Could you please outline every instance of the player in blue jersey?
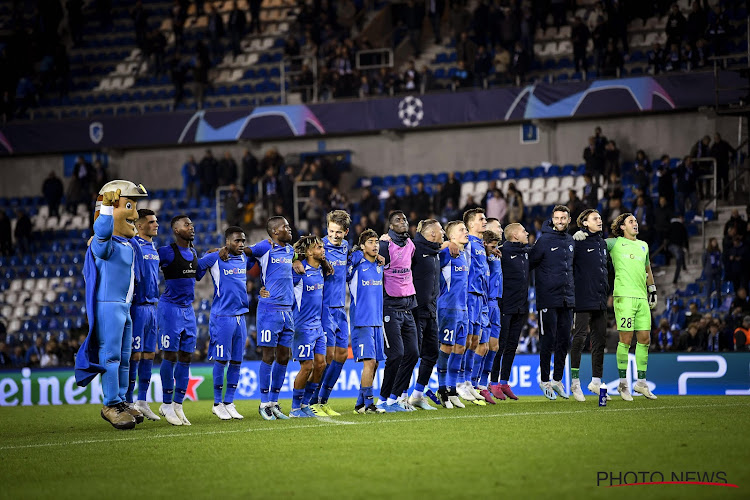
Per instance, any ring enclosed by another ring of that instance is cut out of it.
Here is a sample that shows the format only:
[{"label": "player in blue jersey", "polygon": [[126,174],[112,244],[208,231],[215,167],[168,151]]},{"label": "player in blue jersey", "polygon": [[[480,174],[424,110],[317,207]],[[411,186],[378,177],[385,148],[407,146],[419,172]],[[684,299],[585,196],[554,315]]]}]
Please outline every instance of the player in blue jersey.
[{"label": "player in blue jersey", "polygon": [[195,234],[194,226],[188,215],[176,215],[170,222],[175,241],[171,245],[160,247],[158,251],[161,269],[165,279],[165,293],[161,296],[157,308],[157,329],[163,358],[160,369],[162,382],[163,402],[158,412],[172,425],[191,425],[184,413],[182,404],[188,387],[190,361],[195,350],[197,327],[193,305],[196,281],[202,279],[208,267],[207,258],[199,259],[192,245]]},{"label": "player in blue jersey", "polygon": [[263,286],[268,293],[267,297],[261,295],[258,306],[256,324],[258,339],[258,345],[262,347],[262,359],[259,370],[259,385],[261,396],[259,412],[265,420],[289,419],[279,408],[278,397],[285,378],[294,328],[292,313],[293,296],[292,265],[295,251],[289,243],[292,238],[291,228],[285,217],[275,216],[268,219],[266,229],[270,239],[262,241],[245,249],[245,254],[259,262],[261,270],[261,278]]},{"label": "player in blue jersey", "polygon": [[[249,310],[248,298],[246,289],[248,260],[244,253],[246,238],[243,229],[237,226],[229,226],[225,232],[225,243],[228,254],[227,261],[220,259],[218,252],[205,255],[214,286],[214,295],[211,311],[209,326],[210,341],[208,359],[214,361],[213,373],[214,401],[212,411],[220,420],[242,419],[233,402],[240,375],[240,371],[247,334],[245,315]],[[224,384],[225,368],[227,388],[222,401],[222,394]]]},{"label": "player in blue jersey", "polygon": [[448,248],[443,249],[439,254],[441,272],[440,277],[440,293],[437,300],[438,328],[440,347],[437,363],[438,381],[438,398],[444,407],[450,409],[454,407],[465,408],[459,399],[456,391],[457,379],[462,359],[465,353],[469,323],[467,304],[468,296],[470,258],[465,249],[468,242],[468,230],[462,221],[451,221],[445,227],[446,237],[453,243],[458,246],[460,251],[457,257],[452,257]]},{"label": "player in blue jersey", "polygon": [[160,420],[159,416],[150,409],[146,400],[152,374],[153,362],[155,355],[157,335],[156,316],[156,306],[159,294],[158,282],[159,272],[159,256],[152,239],[158,234],[159,223],[154,211],[147,209],[139,209],[136,224],[137,235],[130,242],[140,246],[143,257],[140,281],[136,284],[135,295],[131,309],[131,314],[133,326],[133,336],[128,389],[126,396],[127,402],[133,404],[133,393],[137,378],[138,384],[138,399],[134,406],[147,418],[151,420]]},{"label": "player in blue jersey", "polygon": [[462,368],[459,372],[456,389],[459,396],[464,399],[480,406],[486,405],[485,399],[474,388],[479,378],[479,372],[483,365],[483,359],[488,349],[489,335],[489,310],[487,305],[489,269],[483,239],[483,234],[486,230],[487,220],[483,209],[478,208],[465,211],[463,221],[469,231],[468,242],[466,249],[470,256],[468,309],[469,321],[469,330],[467,340],[467,348],[462,361]]},{"label": "player in blue jersey", "polygon": [[501,316],[499,304],[499,300],[502,296],[503,284],[503,278],[501,257],[496,255],[496,250],[502,239],[502,231],[498,219],[493,218],[488,220],[487,228],[483,236],[489,269],[488,289],[489,329],[489,348],[484,358],[480,373],[480,378],[477,385],[480,395],[484,397],[485,401],[491,404],[495,404],[492,393],[488,390],[489,380],[494,359],[499,349],[499,341],[501,326]]},{"label": "player in blue jersey", "polygon": [[[345,238],[348,233],[352,218],[344,210],[334,210],[327,215],[327,236],[322,240],[325,250],[325,261],[323,265],[325,280],[322,320],[327,341],[326,356],[326,365],[321,383],[311,399],[312,409],[317,416],[340,416],[327,403],[330,394],[340,374],[348,354],[349,338],[349,326],[345,309],[346,291],[346,272],[349,247]],[[294,261],[294,271],[299,274],[304,273],[301,261]]]},{"label": "player in blue jersey", "polygon": [[373,383],[378,363],[385,360],[383,345],[383,267],[379,261],[379,241],[377,233],[371,229],[367,229],[360,234],[358,242],[360,251],[353,252],[347,276],[351,298],[349,314],[352,326],[352,350],[356,361],[363,363],[360,389],[354,412],[359,414],[368,413],[386,413],[384,409],[374,405]]},{"label": "player in blue jersey", "polygon": [[305,258],[301,261],[304,271],[303,275],[293,274],[294,291],[294,304],[293,308],[294,334],[292,351],[295,359],[299,361],[300,367],[294,382],[292,402],[292,408],[288,416],[293,418],[310,417],[317,417],[310,407],[310,401],[321,380],[325,366],[326,340],[322,325],[324,278],[321,264],[325,257],[325,250],[322,242],[317,236],[304,236],[294,246],[295,252]]}]

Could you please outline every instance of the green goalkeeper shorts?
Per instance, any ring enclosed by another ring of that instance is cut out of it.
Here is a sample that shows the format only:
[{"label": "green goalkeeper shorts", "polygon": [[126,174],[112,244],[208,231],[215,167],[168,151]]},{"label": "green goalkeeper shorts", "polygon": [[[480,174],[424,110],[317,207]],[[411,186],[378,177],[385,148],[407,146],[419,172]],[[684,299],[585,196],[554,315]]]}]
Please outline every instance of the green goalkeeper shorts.
[{"label": "green goalkeeper shorts", "polygon": [[626,297],[614,297],[614,308],[617,324],[616,326],[618,331],[632,332],[633,331],[650,331],[651,327],[651,315],[649,305],[647,299]]}]

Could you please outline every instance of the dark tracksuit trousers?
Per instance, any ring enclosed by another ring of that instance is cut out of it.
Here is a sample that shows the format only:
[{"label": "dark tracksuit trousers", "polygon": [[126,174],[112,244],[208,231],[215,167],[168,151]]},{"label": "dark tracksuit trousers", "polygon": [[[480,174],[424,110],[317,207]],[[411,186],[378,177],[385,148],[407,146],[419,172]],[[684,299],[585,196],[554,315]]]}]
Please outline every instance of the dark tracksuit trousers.
[{"label": "dark tracksuit trousers", "polygon": [[599,310],[595,311],[579,311],[574,313],[574,330],[572,343],[570,352],[571,360],[571,368],[580,368],[581,355],[587,334],[590,332],[591,336],[591,346],[592,376],[601,378],[603,373],[603,357],[604,353],[607,319],[606,310]]},{"label": "dark tracksuit trousers", "polygon": [[548,382],[550,378],[550,363],[554,351],[554,365],[553,380],[562,380],[564,372],[565,362],[569,349],[573,315],[573,309],[568,307],[558,307],[542,309],[539,316],[540,336],[540,374],[542,382]]},{"label": "dark tracksuit trousers", "polygon": [[[419,345],[416,324],[411,310],[407,311],[384,308],[384,351],[386,358],[383,379],[380,391],[381,399],[387,399],[392,394],[399,396],[408,386],[413,368],[419,358]],[[400,369],[402,365],[412,367],[408,372]]]},{"label": "dark tracksuit trousers", "polygon": [[[419,308],[414,310],[415,321],[417,332],[419,347],[420,366],[417,379],[417,383],[427,386],[429,382],[433,369],[437,361],[439,348],[437,319],[435,314],[425,309]],[[410,371],[414,370],[412,366]]]},{"label": "dark tracksuit trousers", "polygon": [[520,313],[501,314],[501,325],[498,354],[494,357],[491,375],[491,382],[496,383],[500,380],[509,380],[516,351],[519,341],[520,335],[528,314]]}]

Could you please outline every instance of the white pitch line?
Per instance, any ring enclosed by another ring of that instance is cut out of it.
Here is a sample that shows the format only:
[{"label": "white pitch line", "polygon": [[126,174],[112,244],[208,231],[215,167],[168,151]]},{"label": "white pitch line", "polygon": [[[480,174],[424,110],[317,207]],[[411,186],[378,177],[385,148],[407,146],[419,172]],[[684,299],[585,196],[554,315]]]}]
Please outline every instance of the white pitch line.
[{"label": "white pitch line", "polygon": [[[11,450],[83,445],[91,444],[136,441],[147,439],[178,438],[189,436],[201,436],[286,430],[311,428],[311,425],[283,425],[279,426],[245,429],[218,430],[213,431],[147,435],[138,434],[134,436],[114,438],[82,440],[52,443],[39,443],[35,444],[2,446],[0,450]],[[492,418],[558,415],[566,415],[584,413],[590,413],[591,410],[568,410],[566,411],[545,411],[506,413],[484,415],[480,414],[466,415],[452,415],[429,417],[425,419],[415,420],[410,418],[361,420],[356,422],[330,419],[325,417],[320,417],[315,420],[325,424],[352,425],[365,425],[423,421],[451,420],[477,418]],[[611,412],[622,412],[701,408],[750,407],[749,403],[732,403],[732,404],[661,406],[656,406],[633,408],[610,408],[604,411]]]}]

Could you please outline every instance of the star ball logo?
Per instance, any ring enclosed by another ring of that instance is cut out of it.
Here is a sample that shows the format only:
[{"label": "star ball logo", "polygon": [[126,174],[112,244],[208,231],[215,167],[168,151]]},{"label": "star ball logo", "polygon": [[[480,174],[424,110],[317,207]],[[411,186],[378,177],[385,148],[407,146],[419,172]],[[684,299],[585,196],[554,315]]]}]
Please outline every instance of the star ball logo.
[{"label": "star ball logo", "polygon": [[258,378],[256,372],[248,368],[242,367],[240,373],[240,380],[237,389],[240,395],[244,397],[250,397],[254,395],[258,385]]},{"label": "star ball logo", "polygon": [[398,109],[398,117],[405,126],[410,127],[414,127],[418,126],[424,117],[423,103],[419,98],[412,96],[407,96],[399,102]]}]

